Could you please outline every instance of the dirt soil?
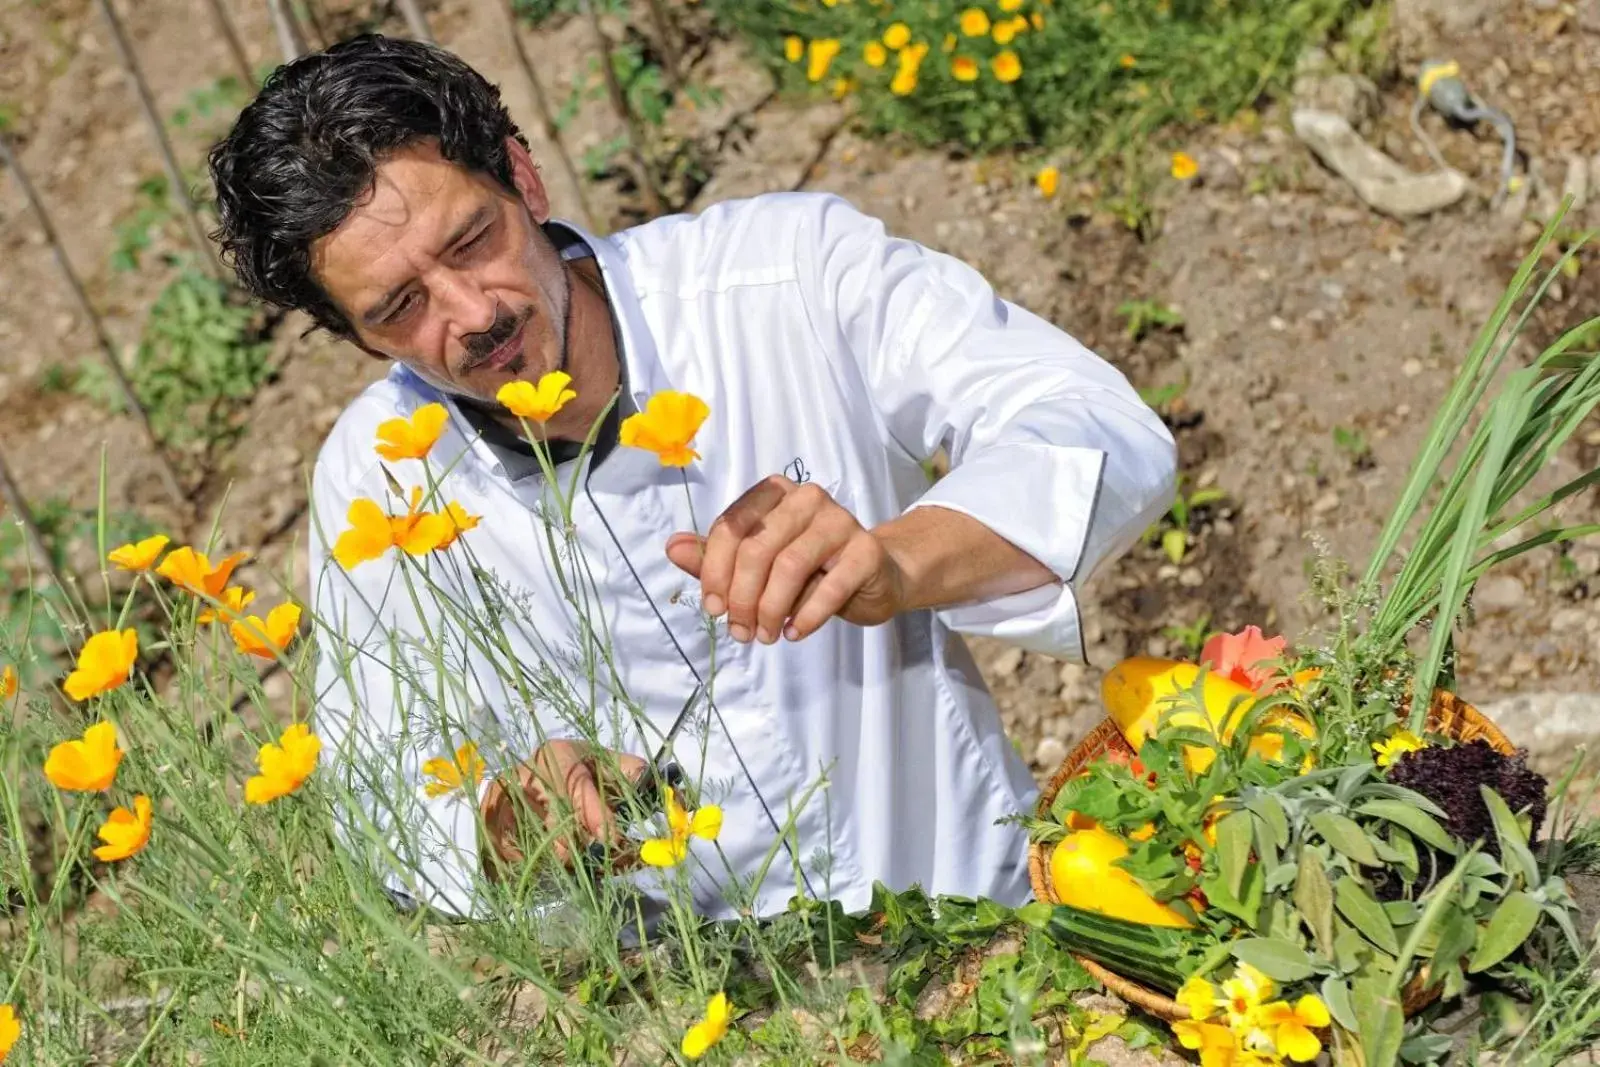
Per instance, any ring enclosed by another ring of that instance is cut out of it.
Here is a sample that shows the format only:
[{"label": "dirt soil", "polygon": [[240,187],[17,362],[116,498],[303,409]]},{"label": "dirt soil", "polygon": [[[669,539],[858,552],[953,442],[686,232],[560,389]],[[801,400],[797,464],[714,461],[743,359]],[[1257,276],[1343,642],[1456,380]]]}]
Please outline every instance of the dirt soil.
[{"label": "dirt soil", "polygon": [[[1379,77],[1368,137],[1416,171],[1432,166],[1407,123],[1417,65],[1428,56],[1455,56],[1479,94],[1517,119],[1529,183],[1508,205],[1492,204],[1499,145],[1487,135],[1429,125],[1445,156],[1476,183],[1468,199],[1427,219],[1399,222],[1376,215],[1293,139],[1284,106],[1185,145],[1201,162],[1201,178],[1159,190],[1154,237],[1141,237],[1070,189],[1048,202],[1031,186],[1032,161],[955,157],[854,134],[840,103],[787,101],[733,43],[706,39],[694,48],[693,80],[720,89],[720,100],[673,116],[669,126],[700,169],[684,208],[775,189],[838,191],[900,233],[972,261],[1005,296],[1049,318],[1115,363],[1142,389],[1187,383],[1165,411],[1179,439],[1186,490],[1216,485],[1226,499],[1201,511],[1189,556],[1175,566],[1153,545],[1141,545],[1094,577],[1083,591],[1090,663],[1069,664],[980,642],[978,650],[1015,741],[1043,777],[1099,717],[1100,673],[1125,654],[1184,655],[1177,627],[1237,628],[1249,623],[1304,638],[1327,618],[1301,596],[1316,547],[1359,563],[1373,542],[1431,413],[1464,354],[1563,184],[1600,151],[1598,5],[1478,0],[1466,5],[1402,0],[1395,12],[1388,75]],[[92,503],[102,447],[109,461],[111,506],[202,537],[226,492],[223,542],[262,550],[250,582],[302,584],[305,469],[342,405],[383,367],[288,316],[276,329],[277,376],[253,401],[242,438],[225,454],[185,459],[194,504],[187,514],[167,500],[133,425],[72,391],[59,370],[93,361],[96,351],[14,182],[0,183],[0,444],[30,497]],[[181,229],[160,232],[135,272],[110,268],[117,230],[140,206],[139,183],[162,173],[98,12],[87,0],[0,0],[0,100],[23,158],[118,346],[132,348],[148,305],[170,276],[161,255],[182,245]],[[1600,689],[1600,546],[1540,552],[1483,584],[1462,660],[1462,689],[1478,702],[1525,690],[1591,694]],[[169,114],[233,69],[202,0],[142,0],[121,6],[162,112]],[[575,194],[542,138],[504,26],[491,4],[430,4],[436,36],[499,81],[543,160],[560,215],[581,219]],[[563,102],[577,83],[594,90],[585,26],[572,19],[524,36],[552,101]],[[1533,330],[1543,340],[1594,311],[1600,266],[1586,258],[1577,280],[1560,285]],[[586,187],[602,231],[640,217],[638,190],[614,171]],[[319,5],[327,33],[403,29],[391,12],[347,0]],[[262,3],[225,0],[256,66],[277,55]],[[575,156],[619,132],[596,92],[563,133]],[[1132,300],[1158,301],[1181,311],[1184,325],[1129,339],[1119,307]],[[173,131],[180,157],[197,168],[226,111]],[[1566,472],[1600,458],[1600,427],[1589,425],[1560,461]],[[1571,502],[1569,520],[1596,512],[1593,495]]]}]

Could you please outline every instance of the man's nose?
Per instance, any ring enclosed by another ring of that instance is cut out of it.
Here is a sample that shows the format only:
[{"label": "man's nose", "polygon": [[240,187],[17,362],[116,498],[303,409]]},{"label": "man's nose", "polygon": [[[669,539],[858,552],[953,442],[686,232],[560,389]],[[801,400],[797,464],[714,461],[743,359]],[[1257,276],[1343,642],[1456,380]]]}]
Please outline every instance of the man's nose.
[{"label": "man's nose", "polygon": [[439,280],[438,303],[447,316],[451,336],[458,341],[472,335],[487,332],[496,320],[497,301],[468,275],[457,272],[446,272]]}]

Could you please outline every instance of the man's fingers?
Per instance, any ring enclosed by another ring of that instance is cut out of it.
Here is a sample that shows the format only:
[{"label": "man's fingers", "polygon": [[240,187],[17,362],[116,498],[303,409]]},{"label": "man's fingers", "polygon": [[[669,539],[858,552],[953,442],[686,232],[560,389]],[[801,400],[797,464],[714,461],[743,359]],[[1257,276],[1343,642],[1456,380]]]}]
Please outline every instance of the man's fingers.
[{"label": "man's fingers", "polygon": [[869,535],[853,538],[828,568],[826,574],[807,591],[802,592],[783,634],[790,640],[799,640],[811,635],[831,618],[840,613],[845,606],[880,570],[879,550]]},{"label": "man's fingers", "polygon": [[721,616],[728,608],[728,590],[734,574],[736,554],[741,541],[753,531],[761,520],[797,488],[794,482],[780,476],[771,476],[758,483],[739,498],[714,521],[705,542],[701,564],[702,606],[712,617]]},{"label": "man's fingers", "polygon": [[[794,542],[812,531],[825,506],[832,503],[825,492],[818,488],[800,487],[765,516],[734,550],[734,571],[726,591],[726,601],[729,632],[736,640],[745,641],[755,635],[767,641],[775,640],[779,632],[776,627],[767,633],[759,633],[758,610],[776,562]],[[792,559],[784,565],[791,570],[797,565]]]},{"label": "man's fingers", "polygon": [[840,507],[816,517],[807,529],[778,552],[773,561],[760,597],[757,612],[757,638],[769,644],[777,641],[804,594],[810,591],[823,575],[822,570],[849,542],[859,527],[854,518]]},{"label": "man's fingers", "polygon": [[669,560],[692,577],[700,579],[704,555],[705,539],[695,534],[683,533],[676,533],[668,539],[665,550]]}]

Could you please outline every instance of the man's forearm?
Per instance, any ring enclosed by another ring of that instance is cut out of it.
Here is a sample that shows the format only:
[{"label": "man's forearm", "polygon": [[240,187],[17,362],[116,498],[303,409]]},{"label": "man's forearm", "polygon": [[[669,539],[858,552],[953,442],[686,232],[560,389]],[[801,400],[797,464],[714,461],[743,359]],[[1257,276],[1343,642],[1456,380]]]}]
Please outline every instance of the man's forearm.
[{"label": "man's forearm", "polygon": [[900,570],[904,584],[902,610],[937,609],[1026,592],[1061,580],[1048,567],[977,520],[952,509],[932,505],[915,509],[871,530]]}]

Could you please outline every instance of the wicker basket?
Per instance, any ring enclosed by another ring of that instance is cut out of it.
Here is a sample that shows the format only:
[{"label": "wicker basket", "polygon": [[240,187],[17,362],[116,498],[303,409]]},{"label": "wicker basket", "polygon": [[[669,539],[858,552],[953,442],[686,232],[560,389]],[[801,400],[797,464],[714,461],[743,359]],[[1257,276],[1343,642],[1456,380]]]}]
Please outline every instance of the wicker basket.
[{"label": "wicker basket", "polygon": [[[1475,708],[1450,693],[1437,690],[1428,717],[1428,730],[1466,744],[1482,738],[1503,755],[1513,755],[1516,749],[1496,725]],[[1107,718],[1088,734],[1065,759],[1041,792],[1035,813],[1046,818],[1060,788],[1098,757],[1119,752],[1131,757],[1134,753],[1114,721]],[[1125,1002],[1168,1022],[1187,1019],[1190,1012],[1169,997],[1122,976],[1083,956],[1074,956],[1085,969]],[[1049,845],[1034,843],[1029,849],[1029,871],[1035,898],[1052,903],[1057,902],[1049,880]],[[1419,1011],[1438,996],[1437,987],[1425,987],[1419,975],[1404,991],[1404,1010],[1408,1016]]]}]

